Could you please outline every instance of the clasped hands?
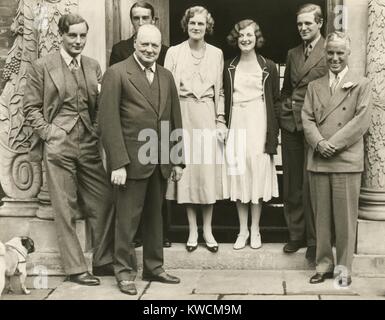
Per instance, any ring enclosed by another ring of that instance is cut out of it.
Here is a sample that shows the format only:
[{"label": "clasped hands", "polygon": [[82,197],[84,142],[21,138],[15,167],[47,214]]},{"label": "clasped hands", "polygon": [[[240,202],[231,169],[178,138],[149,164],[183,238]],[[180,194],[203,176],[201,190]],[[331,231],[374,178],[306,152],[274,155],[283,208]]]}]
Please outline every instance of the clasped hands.
[{"label": "clasped hands", "polygon": [[[114,185],[120,186],[125,185],[127,177],[127,171],[125,167],[120,168],[112,171],[111,174],[111,183]],[[182,168],[178,166],[174,166],[172,169],[171,176],[172,181],[176,182],[180,180],[182,176],[183,172]]]},{"label": "clasped hands", "polygon": [[323,139],[325,140],[322,140],[318,143],[317,148],[318,152],[325,158],[329,158],[333,156],[338,150],[333,144],[328,141],[329,140]]}]

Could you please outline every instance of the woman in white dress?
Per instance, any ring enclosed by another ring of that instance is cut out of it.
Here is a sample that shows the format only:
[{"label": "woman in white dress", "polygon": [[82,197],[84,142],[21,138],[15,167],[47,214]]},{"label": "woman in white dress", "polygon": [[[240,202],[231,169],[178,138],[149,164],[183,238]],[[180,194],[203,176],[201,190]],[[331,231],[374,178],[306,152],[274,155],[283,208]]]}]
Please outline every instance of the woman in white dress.
[{"label": "woman in white dress", "polygon": [[[264,40],[258,24],[252,20],[242,20],[236,24],[227,38],[230,45],[237,46],[240,51],[240,55],[225,62],[224,75],[225,105],[226,119],[229,129],[226,144],[226,153],[229,169],[229,185],[230,199],[236,202],[240,225],[240,230],[233,249],[243,249],[250,237],[250,247],[256,249],[261,247],[261,238],[259,230],[259,222],[261,214],[262,202],[278,196],[278,184],[273,155],[277,153],[278,137],[279,129],[276,115],[279,105],[279,80],[276,65],[271,61],[261,56],[257,51],[263,44]],[[251,227],[249,233],[248,226],[248,217],[249,207],[251,212]]]},{"label": "woman in white dress", "polygon": [[205,35],[213,31],[214,20],[206,8],[199,6],[188,8],[181,22],[183,30],[188,33],[188,39],[180,44],[169,48],[166,55],[164,66],[171,71],[174,77],[180,100],[184,135],[184,146],[186,166],[181,180],[177,182],[169,181],[166,199],[175,200],[180,204],[185,204],[189,225],[189,235],[186,247],[187,251],[192,252],[198,247],[197,211],[201,208],[203,216],[203,235],[208,251],[217,252],[219,246],[212,233],[212,220],[213,206],[216,201],[227,197],[225,180],[222,176],[224,152],[224,140],[226,129],[224,116],[223,77],[223,55],[221,50],[205,42]]}]

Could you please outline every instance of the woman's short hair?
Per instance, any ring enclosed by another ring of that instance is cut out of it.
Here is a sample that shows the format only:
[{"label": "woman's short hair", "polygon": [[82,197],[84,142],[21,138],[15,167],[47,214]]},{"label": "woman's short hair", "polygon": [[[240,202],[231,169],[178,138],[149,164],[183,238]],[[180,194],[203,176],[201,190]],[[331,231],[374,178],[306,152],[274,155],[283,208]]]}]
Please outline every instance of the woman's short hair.
[{"label": "woman's short hair", "polygon": [[207,25],[206,29],[206,33],[210,35],[213,33],[214,25],[214,20],[213,18],[207,9],[201,6],[194,6],[187,9],[181,21],[181,25],[184,32],[187,32],[189,20],[196,14],[200,14],[204,13],[206,16],[206,21]]},{"label": "woman's short hair", "polygon": [[89,27],[87,22],[84,18],[77,14],[65,14],[60,17],[58,24],[59,33],[62,35],[65,33],[68,33],[70,26],[73,25],[83,23],[85,23],[87,28],[87,32],[89,29]]},{"label": "woman's short hair", "polygon": [[240,21],[235,24],[229,35],[228,35],[226,39],[229,45],[233,47],[237,47],[238,45],[238,39],[240,34],[239,32],[247,27],[251,25],[254,29],[254,33],[256,37],[256,43],[255,48],[258,49],[262,47],[264,45],[265,41],[259,25],[253,20],[249,19],[245,19]]},{"label": "woman's short hair", "polygon": [[304,13],[313,13],[314,15],[314,21],[317,23],[321,23],[323,20],[322,10],[320,6],[315,4],[307,3],[309,4],[305,4],[300,7],[299,8],[296,14],[297,16]]}]

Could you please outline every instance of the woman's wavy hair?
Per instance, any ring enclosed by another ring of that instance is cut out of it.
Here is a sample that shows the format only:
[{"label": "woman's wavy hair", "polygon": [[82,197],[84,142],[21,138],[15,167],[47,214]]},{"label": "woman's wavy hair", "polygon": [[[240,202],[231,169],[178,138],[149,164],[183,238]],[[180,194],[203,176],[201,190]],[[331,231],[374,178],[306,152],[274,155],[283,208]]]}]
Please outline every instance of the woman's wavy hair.
[{"label": "woman's wavy hair", "polygon": [[181,25],[184,32],[187,32],[189,20],[196,14],[200,14],[202,13],[206,14],[206,22],[207,24],[206,29],[206,33],[210,35],[213,34],[214,26],[214,20],[209,11],[205,8],[201,6],[195,6],[191,7],[186,10],[184,15],[181,20]]},{"label": "woman's wavy hair", "polygon": [[253,20],[249,19],[245,19],[236,23],[226,39],[229,45],[233,47],[238,47],[238,39],[240,34],[239,32],[247,27],[251,25],[254,27],[254,33],[256,37],[256,42],[255,49],[259,49],[260,48],[264,45],[265,41],[265,40],[261,31],[259,24]]}]

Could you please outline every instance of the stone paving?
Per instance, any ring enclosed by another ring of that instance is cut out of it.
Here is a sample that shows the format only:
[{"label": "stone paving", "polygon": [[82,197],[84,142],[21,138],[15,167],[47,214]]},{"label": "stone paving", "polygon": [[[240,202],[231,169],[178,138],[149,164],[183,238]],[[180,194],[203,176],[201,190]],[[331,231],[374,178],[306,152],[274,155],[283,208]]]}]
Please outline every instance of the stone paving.
[{"label": "stone paving", "polygon": [[321,284],[313,285],[308,282],[314,271],[309,270],[305,271],[233,270],[184,270],[180,269],[169,271],[174,275],[179,276],[182,281],[177,285],[168,285],[160,283],[143,281],[139,278],[137,282],[138,296],[130,296],[123,294],[118,290],[114,277],[101,277],[101,286],[87,287],[64,281],[64,277],[49,277],[45,289],[33,289],[35,284],[43,283],[34,277],[29,277],[27,281],[28,287],[32,289],[31,295],[23,295],[16,293],[4,294],[0,300],[364,300],[385,300],[385,277],[354,277],[351,287],[346,289],[336,288],[333,280],[327,280]]}]

